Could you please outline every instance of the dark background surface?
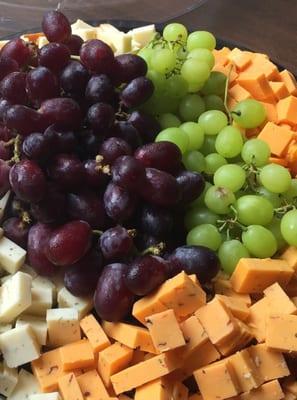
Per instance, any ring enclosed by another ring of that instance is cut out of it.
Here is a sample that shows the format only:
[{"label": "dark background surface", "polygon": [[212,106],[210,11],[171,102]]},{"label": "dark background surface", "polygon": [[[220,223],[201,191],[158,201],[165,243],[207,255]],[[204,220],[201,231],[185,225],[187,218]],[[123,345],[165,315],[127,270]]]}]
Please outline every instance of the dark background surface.
[{"label": "dark background surface", "polygon": [[[271,59],[289,69],[297,75],[297,0],[161,0],[95,0],[91,1],[85,0],[61,0],[60,4],[61,10],[67,14],[72,21],[78,18],[89,20],[119,19],[159,22],[165,22],[169,20],[174,20],[184,23],[190,30],[206,29],[211,31],[220,38],[254,50],[267,53]],[[32,28],[39,28],[41,19],[44,11],[57,7],[59,0],[12,0],[0,1],[0,37],[1,37]]]}]

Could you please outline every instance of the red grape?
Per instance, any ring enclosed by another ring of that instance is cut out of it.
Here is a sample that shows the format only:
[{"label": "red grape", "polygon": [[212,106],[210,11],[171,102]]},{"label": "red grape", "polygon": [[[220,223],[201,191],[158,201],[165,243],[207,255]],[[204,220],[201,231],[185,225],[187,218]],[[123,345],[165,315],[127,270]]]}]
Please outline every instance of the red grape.
[{"label": "red grape", "polygon": [[5,141],[1,140],[0,141],[0,159],[7,161],[8,160],[12,157],[12,146],[7,146],[7,143]]},{"label": "red grape", "polygon": [[51,155],[51,151],[52,151],[50,146],[51,144],[49,140],[43,134],[39,133],[31,133],[31,134],[27,136],[24,140],[22,144],[22,150],[26,157],[30,159],[41,161],[46,161]]},{"label": "red grape", "polygon": [[89,125],[92,129],[95,134],[99,134],[104,135],[108,129],[110,129],[114,122],[115,116],[114,110],[112,106],[106,103],[96,103],[89,108],[87,115],[87,121]]},{"label": "red grape", "polygon": [[120,97],[121,100],[124,105],[129,108],[137,107],[141,105],[149,99],[152,95],[154,91],[154,86],[151,80],[145,77],[140,77],[136,78],[131,81],[127,85],[122,91]]},{"label": "red grape", "polygon": [[112,178],[113,182],[129,190],[138,192],[140,188],[145,180],[146,175],[145,173],[145,169],[141,163],[133,157],[128,155],[124,155],[117,158],[113,164],[112,169]]},{"label": "red grape", "polygon": [[64,44],[69,48],[71,55],[79,55],[80,49],[84,42],[82,38],[80,36],[73,34],[67,42],[65,43]]},{"label": "red grape", "polygon": [[39,52],[39,65],[46,67],[56,73],[61,71],[67,64],[70,60],[70,55],[71,57],[70,51],[67,46],[61,43],[49,43],[41,48]]},{"label": "red grape", "polygon": [[46,13],[43,17],[42,24],[42,29],[45,35],[50,42],[66,42],[70,40],[71,36],[71,26],[66,16],[60,12],[56,10],[51,10]]},{"label": "red grape", "polygon": [[63,225],[56,229],[51,233],[46,247],[46,255],[50,262],[56,265],[63,266],[68,266],[75,263],[85,255],[91,246],[92,232],[88,223],[84,221],[72,221]]},{"label": "red grape", "polygon": [[66,216],[66,195],[59,190],[54,184],[50,183],[48,185],[47,192],[43,199],[39,202],[35,204],[31,204],[30,213],[34,218],[40,222],[48,224],[52,223],[56,223],[64,220]]},{"label": "red grape", "polygon": [[0,159],[0,196],[3,196],[10,188],[9,176],[10,172],[10,167],[4,160]]},{"label": "red grape", "polygon": [[7,56],[1,56],[0,59],[0,81],[6,76],[11,73],[19,71],[19,66],[17,62],[14,59],[6,57]]},{"label": "red grape", "polygon": [[13,104],[27,104],[28,100],[26,89],[26,80],[27,74],[22,72],[13,72],[9,74],[4,78],[3,78],[0,84],[0,92],[3,98],[9,101]]},{"label": "red grape", "polygon": [[142,111],[133,111],[129,117],[128,120],[137,130],[139,133],[142,139],[145,143],[149,143],[154,141],[157,135],[161,130],[161,127],[159,123],[155,118],[150,115],[145,113]]},{"label": "red grape", "polygon": [[112,50],[107,44],[100,40],[96,39],[92,39],[84,43],[81,48],[80,53],[80,57],[82,62],[90,72],[94,73],[102,74],[108,73],[114,62],[114,55]]},{"label": "red grape", "polygon": [[43,132],[44,130],[49,124],[45,116],[39,113],[35,110],[25,106],[21,105],[12,105],[5,113],[4,118],[4,122],[8,128],[13,130],[22,135],[25,136],[33,132]]},{"label": "red grape", "polygon": [[38,104],[43,101],[47,99],[57,97],[59,94],[59,87],[57,79],[55,75],[47,68],[43,66],[32,69],[27,75],[26,86],[28,95],[30,99],[34,104]]},{"label": "red grape", "polygon": [[134,240],[135,243],[138,250],[142,251],[146,250],[151,247],[158,245],[159,243],[163,241],[159,238],[141,231],[137,231],[137,234]]},{"label": "red grape", "polygon": [[4,125],[0,123],[0,140],[3,140],[5,142],[9,141],[11,139],[15,136],[13,132],[5,126]]},{"label": "red grape", "polygon": [[29,265],[33,267],[36,272],[40,275],[45,276],[51,276],[55,274],[57,269],[55,265],[50,262],[47,258],[45,254],[45,249],[47,245],[50,236],[52,232],[52,228],[48,225],[38,223],[30,228],[28,238],[27,253]]},{"label": "red grape", "polygon": [[57,124],[53,124],[48,127],[45,131],[44,136],[50,144],[50,150],[52,154],[61,153],[69,153],[74,152],[78,143],[74,133],[70,130],[63,129],[62,127]]},{"label": "red grape", "polygon": [[103,156],[104,162],[108,164],[113,164],[113,163],[119,156],[126,155],[131,155],[132,153],[131,147],[129,145],[126,141],[120,138],[116,137],[111,137],[107,139],[106,139],[102,144],[99,151],[99,154]]},{"label": "red grape", "polygon": [[5,220],[2,226],[5,236],[23,248],[26,249],[28,240],[29,226],[22,221],[21,218],[17,217],[12,217]]},{"label": "red grape", "polygon": [[[5,115],[8,110],[12,105],[8,100],[0,98],[0,121],[3,121]],[[1,126],[2,127],[2,123]],[[0,129],[2,130],[2,128]]]},{"label": "red grape", "polygon": [[174,224],[174,218],[173,214],[169,210],[151,205],[148,204],[143,206],[140,214],[139,223],[141,231],[146,233],[155,237],[167,237],[172,231]]},{"label": "red grape", "polygon": [[122,320],[130,311],[134,301],[134,296],[130,290],[126,286],[124,280],[125,271],[127,267],[125,264],[117,263],[105,266],[99,279],[94,296],[94,304],[96,312],[101,319],[116,322]]},{"label": "red grape", "polygon": [[145,61],[140,57],[134,54],[122,54],[114,58],[115,59],[117,66],[119,77],[122,83],[128,83],[134,79],[141,76],[145,76],[147,72],[147,65]]},{"label": "red grape", "polygon": [[54,99],[45,100],[41,105],[39,112],[41,114],[49,121],[49,125],[57,123],[63,127],[71,129],[78,129],[82,121],[82,117],[80,108],[77,102],[72,99],[68,98],[52,98]]},{"label": "red grape", "polygon": [[99,163],[95,160],[87,160],[83,163],[84,165],[87,185],[95,189],[102,187],[107,183],[108,179],[108,175],[103,172],[101,168],[99,168]]},{"label": "red grape", "polygon": [[158,169],[167,172],[172,173],[176,171],[180,166],[182,159],[182,155],[178,147],[174,143],[170,142],[162,141],[163,142],[150,143],[138,148],[133,156],[142,163],[145,167],[149,167]]},{"label": "red grape", "polygon": [[86,68],[78,61],[70,61],[61,72],[60,77],[60,82],[61,86],[66,93],[76,97],[83,97],[88,82],[90,77],[88,72]]},{"label": "red grape", "polygon": [[21,160],[21,161],[13,165],[10,171],[9,179],[12,188],[15,193],[21,200],[36,203],[42,200],[46,192],[46,180],[45,176],[43,172],[36,162],[29,160]]},{"label": "red grape", "polygon": [[136,203],[136,198],[125,189],[120,186],[113,183],[109,183],[104,194],[104,200],[105,210],[108,216],[117,222],[123,221],[129,219],[135,211]]},{"label": "red grape", "polygon": [[140,135],[139,134],[136,128],[130,123],[126,121],[118,121],[113,126],[111,135],[119,137],[128,143],[131,147],[134,150],[142,144]]},{"label": "red grape", "polygon": [[100,248],[105,259],[109,261],[115,261],[119,260],[124,257],[128,256],[130,254],[133,247],[133,240],[128,231],[123,227],[118,225],[107,230],[100,236],[99,243]]},{"label": "red grape", "polygon": [[168,263],[160,257],[149,255],[145,255],[137,258],[131,263],[128,266],[127,271],[125,275],[125,282],[128,288],[133,293],[140,296],[144,296],[148,294],[162,284],[167,278],[167,268]]},{"label": "red grape", "polygon": [[110,79],[106,75],[103,74],[99,75],[95,75],[91,77],[87,84],[85,94],[86,101],[90,104],[94,104],[99,102],[103,102],[110,103],[114,99],[115,93],[114,88]]},{"label": "red grape", "polygon": [[0,52],[0,57],[6,57],[14,60],[18,63],[19,67],[22,67],[27,65],[29,61],[30,55],[30,51],[28,47],[26,42],[22,39],[21,38],[17,38],[11,40],[3,46]]},{"label": "red grape", "polygon": [[57,155],[53,158],[49,164],[48,169],[48,173],[51,179],[53,179],[62,189],[67,190],[71,190],[80,189],[84,181],[85,177],[85,173],[83,165],[77,156],[69,154],[64,154],[62,153]]},{"label": "red grape", "polygon": [[204,178],[202,174],[189,171],[183,171],[176,175],[176,180],[180,188],[181,196],[181,203],[186,204],[184,203],[189,203],[193,201],[198,198],[203,191],[205,186],[205,182]]},{"label": "red grape", "polygon": [[81,133],[80,141],[80,145],[81,145],[79,149],[83,152],[83,157],[86,158],[92,157],[96,157],[99,151],[100,146],[102,141],[102,138],[89,131],[85,131]]}]

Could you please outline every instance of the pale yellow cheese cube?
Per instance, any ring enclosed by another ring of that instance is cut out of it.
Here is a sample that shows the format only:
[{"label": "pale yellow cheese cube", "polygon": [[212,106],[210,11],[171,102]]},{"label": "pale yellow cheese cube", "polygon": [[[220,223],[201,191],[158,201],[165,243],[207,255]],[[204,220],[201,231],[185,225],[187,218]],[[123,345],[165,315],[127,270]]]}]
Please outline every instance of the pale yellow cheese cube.
[{"label": "pale yellow cheese cube", "polygon": [[47,310],[46,319],[47,323],[48,331],[49,344],[55,347],[74,342],[81,339],[81,335],[79,322],[78,311],[73,308],[60,308],[58,309],[53,309]]}]

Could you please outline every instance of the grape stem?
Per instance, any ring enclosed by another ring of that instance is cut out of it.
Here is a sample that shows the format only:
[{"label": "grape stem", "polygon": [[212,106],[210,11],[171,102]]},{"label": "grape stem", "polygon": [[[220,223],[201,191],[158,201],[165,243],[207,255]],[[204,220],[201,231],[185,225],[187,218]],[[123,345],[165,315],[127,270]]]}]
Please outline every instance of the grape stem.
[{"label": "grape stem", "polygon": [[27,211],[23,210],[22,209],[21,215],[21,219],[23,224],[30,224],[32,221],[30,215]]},{"label": "grape stem", "polygon": [[151,246],[144,250],[141,254],[141,255],[152,254],[158,256],[162,253],[165,248],[165,243],[163,242],[161,242],[154,246]]},{"label": "grape stem", "polygon": [[291,210],[295,210],[296,209],[295,205],[291,204],[287,204],[285,205],[284,205],[280,207],[274,209],[274,214],[275,212],[276,216],[282,216],[287,213],[287,212]]},{"label": "grape stem", "polygon": [[95,159],[95,160],[97,164],[95,168],[95,169],[99,171],[101,170],[104,174],[108,175],[111,175],[111,170],[110,165],[107,164],[103,165],[100,163],[104,160],[103,159],[102,155],[97,155]]},{"label": "grape stem", "polygon": [[94,229],[93,231],[92,229],[92,233],[95,235],[101,236],[103,233],[103,231]]},{"label": "grape stem", "polygon": [[226,228],[226,232],[228,240],[230,239],[231,231],[237,228],[238,228],[242,231],[246,231],[247,227],[239,222],[238,219],[237,212],[236,208],[232,205],[230,205],[230,210],[233,214],[235,216],[231,216],[225,219],[219,220],[217,220],[217,223],[219,232],[223,232]]},{"label": "grape stem", "polygon": [[22,142],[21,137],[19,134],[13,139],[14,148],[13,153],[13,157],[8,161],[11,163],[16,163],[20,162],[21,158],[21,144]]},{"label": "grape stem", "polygon": [[131,238],[135,238],[137,235],[137,230],[135,229],[128,229],[127,231],[129,235]]},{"label": "grape stem", "polygon": [[232,118],[232,113],[229,109],[227,102],[228,102],[228,93],[229,85],[231,74],[233,68],[233,64],[231,64],[226,80],[225,86],[224,97],[224,105],[227,112],[229,123],[230,124],[232,124],[233,119]]},{"label": "grape stem", "polygon": [[258,185],[257,176],[259,175],[260,171],[260,169],[255,166],[255,165],[251,163],[252,164],[246,164],[242,167],[247,173],[247,175],[246,180],[247,184],[244,190],[250,189],[254,192],[257,192]]}]

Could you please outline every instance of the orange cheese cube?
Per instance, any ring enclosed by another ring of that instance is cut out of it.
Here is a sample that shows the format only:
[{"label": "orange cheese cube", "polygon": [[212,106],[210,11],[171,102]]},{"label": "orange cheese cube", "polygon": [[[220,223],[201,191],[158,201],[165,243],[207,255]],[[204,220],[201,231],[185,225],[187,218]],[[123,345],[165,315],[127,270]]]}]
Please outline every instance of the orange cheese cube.
[{"label": "orange cheese cube", "polygon": [[289,129],[277,125],[272,122],[267,122],[266,124],[258,136],[258,138],[266,142],[270,146],[271,153],[279,157],[283,157],[287,151],[289,145],[294,139],[294,133]]},{"label": "orange cheese cube", "polygon": [[297,307],[280,286],[277,282],[264,290],[264,294],[267,299],[268,306],[270,315],[277,314],[297,314]]},{"label": "orange cheese cube", "polygon": [[269,157],[269,158],[268,162],[271,163],[277,164],[282,166],[287,167],[288,165],[288,163],[287,159],[274,157]]},{"label": "orange cheese cube", "polygon": [[77,380],[73,372],[68,374],[60,378],[58,382],[59,387],[59,391],[61,392],[63,398],[69,400],[84,400],[84,398],[81,391]]},{"label": "orange cheese cube", "polygon": [[281,81],[285,84],[288,91],[290,95],[297,95],[297,84],[295,79],[293,75],[288,70],[284,70],[280,72],[280,77]]},{"label": "orange cheese cube", "polygon": [[247,323],[258,342],[262,342],[265,341],[266,333],[266,320],[269,314],[269,308],[268,301],[266,297],[265,297],[254,304],[250,307],[250,314]]},{"label": "orange cheese cube", "polygon": [[220,64],[224,66],[224,65],[228,64],[229,60],[228,59],[228,53],[229,55],[231,51],[229,48],[225,47],[222,47],[224,48],[218,50],[216,49],[213,50],[213,54],[215,58],[215,64]]},{"label": "orange cheese cube", "polygon": [[203,400],[202,396],[200,394],[196,393],[197,394],[191,394],[193,395],[189,396],[188,400]]},{"label": "orange cheese cube", "polygon": [[171,400],[171,388],[162,379],[158,379],[151,382],[147,383],[142,386],[138,387],[135,392],[134,400]]},{"label": "orange cheese cube", "polygon": [[293,377],[289,377],[285,379],[284,379],[282,383],[282,387],[288,392],[296,396],[297,396],[297,382]]},{"label": "orange cheese cube", "polygon": [[269,348],[280,351],[287,352],[297,352],[297,315],[286,315],[280,314],[278,315],[273,315],[269,316],[267,320],[266,331],[266,344]]},{"label": "orange cheese cube", "polygon": [[211,301],[207,303],[207,304],[196,311],[195,315],[199,320],[206,332],[210,340],[214,345],[218,345],[226,342],[235,336],[234,335],[238,333],[238,326],[234,322],[234,318],[228,308],[220,301],[218,297],[216,297]]},{"label": "orange cheese cube", "polygon": [[259,71],[252,71],[250,72],[246,71],[240,74],[240,75],[237,79],[237,83],[242,87],[248,91],[254,99],[266,102],[274,102],[275,98],[274,94],[264,73],[258,70]]},{"label": "orange cheese cube", "polygon": [[238,263],[230,279],[233,289],[239,293],[259,293],[272,284],[276,282],[283,286],[286,286],[292,277],[294,272],[292,268],[291,269],[285,260],[267,259],[246,258],[242,258]]},{"label": "orange cheese cube", "polygon": [[277,123],[278,121],[278,116],[277,112],[276,105],[272,103],[262,102],[261,102],[265,109],[266,113],[267,120],[273,122]]},{"label": "orange cheese cube", "polygon": [[229,75],[229,82],[230,86],[234,86],[232,85],[235,84],[238,74],[233,66],[233,68],[232,69],[232,65],[228,65],[224,66],[220,64],[215,64],[214,68],[213,66],[213,71],[221,72],[222,73],[228,77]]},{"label": "orange cheese cube", "polygon": [[145,353],[145,352],[138,349],[134,349],[133,355],[131,360],[130,365],[134,365],[139,363],[140,362],[144,361],[146,355],[148,354],[152,355],[152,353]]},{"label": "orange cheese cube", "polygon": [[204,400],[212,400],[216,399],[221,400],[229,398],[237,395],[240,391],[240,387],[239,387],[235,373],[229,362],[225,360],[220,361],[202,368],[194,372],[194,376],[197,382],[200,391]]},{"label": "orange cheese cube", "polygon": [[209,340],[206,332],[199,321],[196,316],[192,316],[180,324],[180,328],[183,334],[186,344],[186,345],[177,351],[182,358],[185,359],[188,357],[198,349],[204,345]]},{"label": "orange cheese cube", "polygon": [[[289,92],[284,82],[269,82],[269,84],[276,98],[279,100],[289,95]],[[280,74],[281,76],[281,73]]]},{"label": "orange cheese cube", "polygon": [[251,52],[243,51],[237,48],[234,48],[228,55],[227,57],[229,61],[233,63],[240,72],[250,65],[252,61],[253,55]]},{"label": "orange cheese cube", "polygon": [[248,317],[250,313],[249,308],[244,300],[243,300],[239,298],[222,295],[217,295],[217,296],[221,302],[222,301],[231,312],[233,316],[243,321],[245,321]]},{"label": "orange cheese cube", "polygon": [[282,388],[284,393],[284,395],[283,399],[286,400],[296,400],[297,398],[295,395],[285,390],[283,389],[285,388]]},{"label": "orange cheese cube", "polygon": [[235,318],[234,323],[237,327],[238,333],[236,330],[236,334],[231,340],[219,345],[217,345],[217,347],[220,353],[225,356],[232,354],[237,351],[240,350],[250,343],[253,340],[254,336],[250,328],[243,322]]},{"label": "orange cheese cube", "polygon": [[250,295],[248,294],[240,294],[235,292],[232,288],[232,286],[230,280],[224,279],[216,279],[214,282],[214,289],[216,294],[221,294],[226,296],[235,298],[240,299],[244,301],[248,307],[252,304]]},{"label": "orange cheese cube", "polygon": [[116,342],[99,353],[98,364],[98,371],[106,387],[110,387],[110,379],[111,375],[115,374],[128,366],[132,359],[133,354],[133,350],[126,346],[118,342]]},{"label": "orange cheese cube", "polygon": [[235,100],[238,102],[239,102],[243,100],[249,99],[251,98],[251,94],[246,90],[238,84],[235,84],[233,87],[228,90],[228,94]]},{"label": "orange cheese cube", "polygon": [[297,271],[297,248],[294,246],[289,246],[280,256],[280,258],[286,261],[290,267],[296,271]]},{"label": "orange cheese cube", "polygon": [[162,377],[168,374],[175,369],[179,367],[179,360],[175,359],[177,358],[169,352],[160,354],[140,363],[125,369],[111,376],[111,381],[116,394],[119,394],[133,389],[143,385],[154,380]]},{"label": "orange cheese cube", "polygon": [[256,366],[251,358],[250,354],[245,349],[231,356],[227,359],[232,368],[236,375],[240,388],[240,392],[246,392],[258,387],[264,382],[264,380]]},{"label": "orange cheese cube", "polygon": [[139,321],[144,324],[145,324],[145,318],[150,315],[161,312],[167,310],[167,307],[159,301],[158,293],[154,292],[154,293],[144,297],[140,299],[134,303],[132,311],[132,315]]},{"label": "orange cheese cube", "polygon": [[276,66],[276,65],[271,62],[266,55],[267,54],[260,54],[258,53],[254,55],[254,56],[251,64],[247,67],[245,71],[249,73],[256,73],[260,72],[263,73],[268,80],[276,80],[280,79],[280,75]]},{"label": "orange cheese cube", "polygon": [[259,344],[254,346],[250,346],[247,350],[249,353],[259,373],[264,379],[264,381],[268,381],[276,379],[282,378],[289,375],[290,373],[283,355],[279,352],[272,351],[264,344]]},{"label": "orange cheese cube", "polygon": [[118,397],[118,400],[132,400],[131,397],[128,396],[124,394],[120,394]]},{"label": "orange cheese cube", "polygon": [[43,353],[37,360],[32,361],[31,366],[33,372],[38,382],[40,387],[43,392],[50,392],[58,390],[58,379],[66,374],[63,370],[63,368],[60,353],[60,349],[56,349],[51,351]]},{"label": "orange cheese cube", "polygon": [[102,325],[104,330],[109,337],[133,349],[137,348],[143,351],[152,353],[156,354],[157,353],[156,349],[153,344],[152,339],[148,330],[144,328],[124,323],[115,323],[103,321]]},{"label": "orange cheese cube", "polygon": [[81,375],[76,378],[80,388],[85,400],[106,400],[109,398],[109,394],[106,389],[101,379],[96,370],[93,369]]},{"label": "orange cheese cube", "polygon": [[146,323],[156,350],[157,349],[161,352],[165,352],[185,345],[186,343],[181,330],[177,321],[175,314],[173,310],[167,310],[160,313],[150,316],[146,318]]},{"label": "orange cheese cube", "polygon": [[293,302],[297,305],[293,298],[295,297],[293,296],[297,296],[297,278],[296,274],[295,274],[286,287],[285,290],[288,296],[291,297]]},{"label": "orange cheese cube", "polygon": [[110,342],[102,328],[99,323],[92,314],[90,314],[82,319],[80,322],[80,326],[84,334],[85,334],[89,341],[92,347],[94,352],[98,352],[104,349],[110,345]]},{"label": "orange cheese cube", "polygon": [[238,100],[237,102],[233,97],[229,96],[228,95],[227,102],[227,107],[229,110],[233,110],[236,106],[238,104]]},{"label": "orange cheese cube", "polygon": [[63,369],[65,371],[70,371],[74,369],[83,368],[94,367],[95,363],[94,355],[93,350],[88,340],[83,339],[77,342],[71,343],[60,348],[60,353]]},{"label": "orange cheese cube", "polygon": [[291,95],[281,100],[277,103],[278,122],[282,122],[287,123],[291,125],[296,125],[297,123],[297,97]]},{"label": "orange cheese cube", "polygon": [[251,391],[251,392],[240,395],[236,400],[279,400],[284,398],[284,394],[280,385],[278,381],[274,380],[275,381],[268,382],[264,384],[260,387]]},{"label": "orange cheese cube", "polygon": [[172,389],[171,399],[174,400],[188,400],[188,396],[189,392],[188,388],[183,384],[180,382],[175,382]]}]

